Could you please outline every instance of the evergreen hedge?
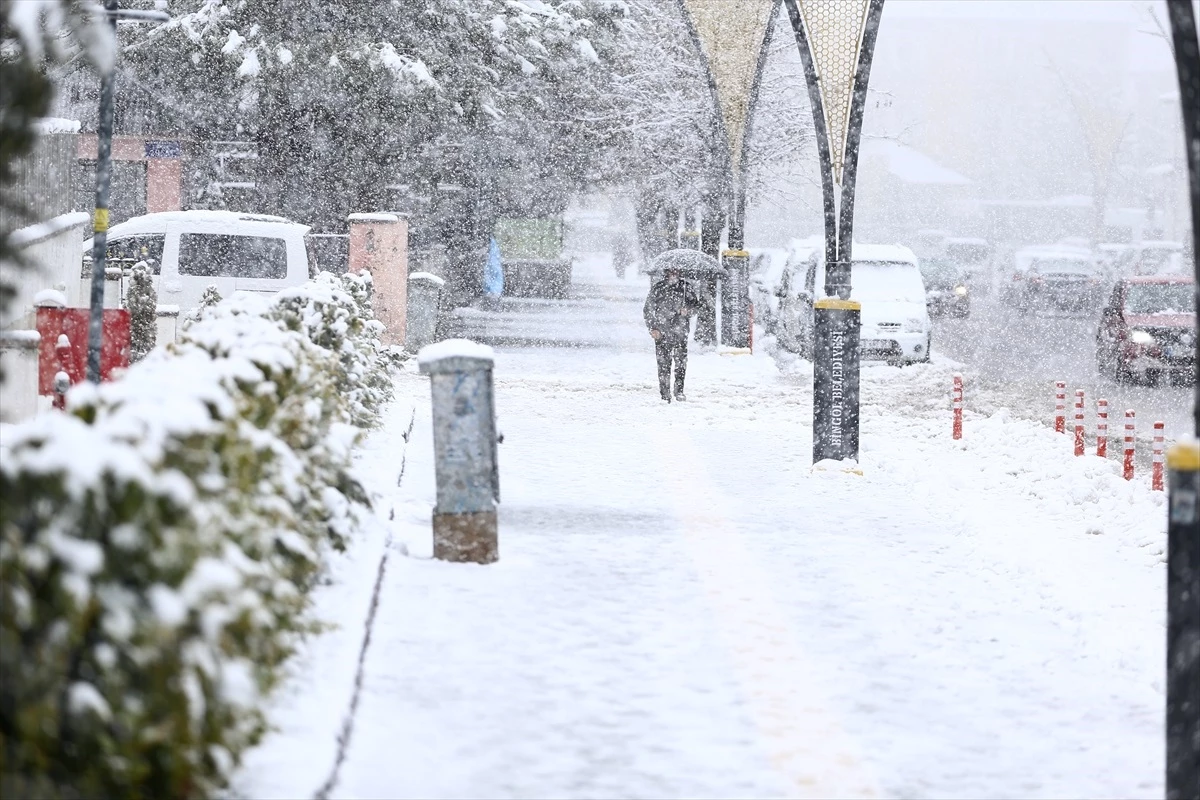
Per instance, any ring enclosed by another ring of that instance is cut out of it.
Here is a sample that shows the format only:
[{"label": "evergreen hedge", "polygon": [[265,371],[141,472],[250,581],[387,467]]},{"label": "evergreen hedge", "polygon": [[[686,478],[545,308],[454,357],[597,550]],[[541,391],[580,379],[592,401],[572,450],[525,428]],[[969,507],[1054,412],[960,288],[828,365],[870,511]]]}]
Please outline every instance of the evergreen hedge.
[{"label": "evergreen hedge", "polygon": [[265,731],[260,699],[274,685],[299,636],[313,628],[306,598],[330,548],[344,549],[370,501],[351,470],[352,448],[390,397],[389,358],[379,341],[380,325],[370,317],[370,277],[322,275],[271,300],[239,294],[206,309],[175,343],[155,349],[114,383],[76,387],[68,397],[68,414],[49,414],[4,430],[0,450],[0,797],[209,797],[226,784],[242,755]]}]

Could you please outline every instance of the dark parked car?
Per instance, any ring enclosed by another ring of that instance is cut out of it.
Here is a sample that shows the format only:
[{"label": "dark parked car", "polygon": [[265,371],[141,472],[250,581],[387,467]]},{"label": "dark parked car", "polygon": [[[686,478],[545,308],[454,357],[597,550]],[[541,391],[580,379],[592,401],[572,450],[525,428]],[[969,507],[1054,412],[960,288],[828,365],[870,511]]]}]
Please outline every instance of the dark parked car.
[{"label": "dark parked car", "polygon": [[1077,312],[1093,310],[1102,304],[1105,289],[1104,277],[1096,264],[1088,260],[1049,257],[1035,259],[1024,274],[1024,279],[1016,290],[1015,304],[1022,313],[1046,309]]},{"label": "dark parked car", "polygon": [[926,289],[926,302],[928,313],[931,318],[939,318],[948,315],[958,318],[964,318],[970,315],[970,290],[964,272],[948,259],[932,258],[922,261],[920,269]]},{"label": "dark parked car", "polygon": [[1097,336],[1096,357],[1099,372],[1121,382],[1140,379],[1152,382],[1168,376],[1179,382],[1194,383],[1196,378],[1195,345],[1197,334],[1195,284],[1188,276],[1128,277],[1118,281],[1102,314]]}]

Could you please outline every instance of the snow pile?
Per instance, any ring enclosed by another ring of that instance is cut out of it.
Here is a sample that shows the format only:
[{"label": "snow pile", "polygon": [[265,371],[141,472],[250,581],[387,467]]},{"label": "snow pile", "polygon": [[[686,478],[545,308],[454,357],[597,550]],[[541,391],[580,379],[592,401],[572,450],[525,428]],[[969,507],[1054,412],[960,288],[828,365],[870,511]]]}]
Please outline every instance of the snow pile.
[{"label": "snow pile", "polygon": [[370,502],[352,468],[352,448],[390,395],[377,324],[369,318],[369,278],[322,276],[273,300],[240,294],[206,309],[176,344],[154,350],[115,383],[78,386],[68,397],[69,414],[48,415],[3,430],[0,460],[0,662],[5,678],[0,744],[8,754],[4,777],[37,795],[54,786],[82,796],[206,796],[223,786],[245,750],[265,732],[261,695],[278,681],[280,667],[304,632],[312,629],[307,598],[331,548],[344,550]]}]

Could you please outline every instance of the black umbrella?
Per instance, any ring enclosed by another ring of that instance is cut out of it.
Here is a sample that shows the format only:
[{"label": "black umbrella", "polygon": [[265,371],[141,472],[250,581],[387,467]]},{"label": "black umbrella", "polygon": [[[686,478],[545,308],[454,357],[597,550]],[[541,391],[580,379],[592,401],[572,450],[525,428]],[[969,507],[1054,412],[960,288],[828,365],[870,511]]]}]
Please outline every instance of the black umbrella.
[{"label": "black umbrella", "polygon": [[673,249],[656,256],[651,262],[646,272],[650,275],[655,276],[661,275],[669,269],[677,270],[682,274],[690,276],[704,276],[709,275],[726,276],[726,271],[722,266],[717,258],[692,249]]}]

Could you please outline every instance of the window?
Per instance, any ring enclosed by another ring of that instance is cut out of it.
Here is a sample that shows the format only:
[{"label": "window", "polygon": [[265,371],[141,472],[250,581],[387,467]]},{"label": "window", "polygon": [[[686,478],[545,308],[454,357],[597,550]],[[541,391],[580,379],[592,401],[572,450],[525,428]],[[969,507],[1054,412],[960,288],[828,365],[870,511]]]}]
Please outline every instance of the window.
[{"label": "window", "polygon": [[107,242],[106,265],[130,268],[137,263],[143,261],[148,263],[154,276],[161,274],[161,265],[165,238],[165,234],[146,234],[112,239]]},{"label": "window", "polygon": [[285,240],[279,238],[256,236],[186,233],[180,236],[179,275],[205,277],[226,277],[248,279],[285,279],[287,275],[287,253]]},{"label": "window", "polygon": [[1128,286],[1125,301],[1125,308],[1128,313],[1135,315],[1154,315],[1189,314],[1194,312],[1196,307],[1195,300],[1194,285],[1187,283],[1133,283]]}]

